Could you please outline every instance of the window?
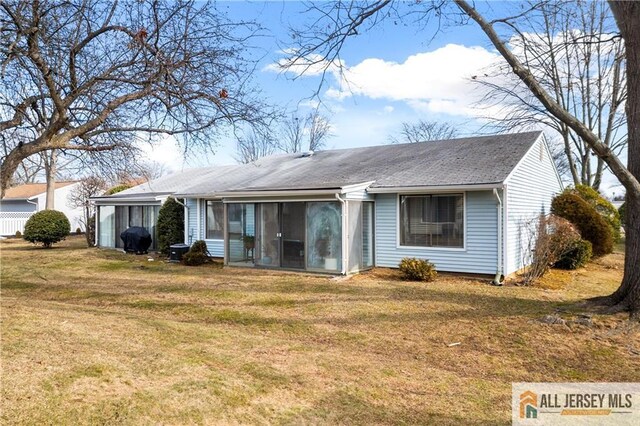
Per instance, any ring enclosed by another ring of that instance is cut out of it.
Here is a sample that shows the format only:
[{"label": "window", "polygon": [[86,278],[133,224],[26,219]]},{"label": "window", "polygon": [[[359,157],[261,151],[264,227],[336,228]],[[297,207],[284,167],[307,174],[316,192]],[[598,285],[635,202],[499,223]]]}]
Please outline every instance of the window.
[{"label": "window", "polygon": [[208,200],[206,203],[206,239],[223,239],[223,232],[224,214],[223,203],[219,201],[212,201]]},{"label": "window", "polygon": [[464,198],[462,194],[446,194],[441,195],[413,195],[400,197],[400,246],[444,247],[462,248],[464,244]]}]

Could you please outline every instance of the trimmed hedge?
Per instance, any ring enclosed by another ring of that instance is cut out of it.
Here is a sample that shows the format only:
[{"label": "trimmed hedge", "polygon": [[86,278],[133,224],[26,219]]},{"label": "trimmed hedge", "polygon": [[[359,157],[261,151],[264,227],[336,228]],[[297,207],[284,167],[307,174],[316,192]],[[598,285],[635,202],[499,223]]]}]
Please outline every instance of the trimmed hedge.
[{"label": "trimmed hedge", "polygon": [[161,207],[158,214],[157,229],[158,248],[161,253],[165,255],[169,255],[170,245],[184,242],[184,207],[173,198],[169,197]]},{"label": "trimmed hedge", "polygon": [[588,241],[582,239],[578,239],[573,243],[571,248],[563,254],[560,258],[553,266],[560,269],[574,270],[584,266],[588,263],[592,256],[592,244]]},{"label": "trimmed hedge", "polygon": [[198,266],[203,264],[209,261],[209,253],[206,244],[203,240],[198,240],[193,243],[190,249],[182,258],[182,263],[188,266]]},{"label": "trimmed hedge", "polygon": [[612,227],[614,242],[620,241],[621,236],[620,229],[622,224],[619,212],[612,203],[601,195],[598,191],[591,187],[586,185],[576,185],[576,188],[570,188],[564,191],[573,193],[577,195],[594,207],[597,213],[601,215],[607,222]]},{"label": "trimmed hedge", "polygon": [[32,215],[26,222],[23,237],[26,240],[35,244],[41,243],[46,248],[50,248],[53,244],[65,239],[70,233],[70,223],[66,216],[62,212],[54,210],[43,210]]},{"label": "trimmed hedge", "polygon": [[612,252],[614,243],[613,230],[609,224],[590,204],[574,193],[568,192],[564,192],[553,199],[551,207],[551,212],[572,222],[579,230],[582,238],[592,243],[593,256],[602,256]]},{"label": "trimmed hedge", "polygon": [[403,258],[399,264],[399,268],[403,279],[414,281],[425,281],[427,282],[435,280],[437,274],[435,266],[427,260],[412,258]]}]

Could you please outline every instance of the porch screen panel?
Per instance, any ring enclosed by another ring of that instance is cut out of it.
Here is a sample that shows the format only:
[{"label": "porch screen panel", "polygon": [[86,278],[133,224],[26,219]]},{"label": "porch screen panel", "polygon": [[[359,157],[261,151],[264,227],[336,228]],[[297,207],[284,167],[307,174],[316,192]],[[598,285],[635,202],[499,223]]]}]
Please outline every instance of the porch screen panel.
[{"label": "porch screen panel", "polygon": [[143,206],[143,221],[142,225],[150,234],[152,239],[152,243],[149,249],[156,250],[157,248],[157,218],[160,206]]},{"label": "porch screen panel", "polygon": [[280,231],[278,217],[278,203],[263,203],[256,205],[256,222],[255,245],[255,263],[259,265],[266,266],[278,267],[280,263],[280,239],[277,237]]},{"label": "porch screen panel", "polygon": [[135,226],[142,227],[144,226],[143,221],[143,206],[130,206],[129,209],[129,227]]},{"label": "porch screen panel", "polygon": [[227,245],[229,262],[253,262],[255,242],[255,233],[254,204],[229,203],[227,207],[228,223],[228,240]]},{"label": "porch screen panel", "polygon": [[337,272],[342,271],[342,210],[340,202],[307,202],[307,236],[306,240],[307,268]]},{"label": "porch screen panel", "polygon": [[373,227],[374,221],[373,217],[374,205],[372,202],[363,202],[362,205],[362,265],[365,269],[374,265],[373,257],[374,247],[373,249],[374,231]]},{"label": "porch screen panel", "polygon": [[462,194],[438,194],[438,195],[400,196],[400,244],[406,246],[443,247],[462,248],[464,244],[464,198]]},{"label": "porch screen panel", "polygon": [[347,201],[348,211],[348,222],[349,228],[348,233],[349,243],[348,241],[349,253],[348,258],[349,272],[354,272],[360,270],[362,267],[362,250],[363,246],[362,241],[362,201]]},{"label": "porch screen panel", "polygon": [[99,206],[98,214],[99,218],[99,226],[98,245],[102,247],[115,247],[115,206]]},{"label": "porch screen panel", "polygon": [[129,227],[129,210],[128,206],[116,206],[115,211],[115,239],[117,248],[123,248],[124,244],[121,239],[120,234],[124,231]]}]

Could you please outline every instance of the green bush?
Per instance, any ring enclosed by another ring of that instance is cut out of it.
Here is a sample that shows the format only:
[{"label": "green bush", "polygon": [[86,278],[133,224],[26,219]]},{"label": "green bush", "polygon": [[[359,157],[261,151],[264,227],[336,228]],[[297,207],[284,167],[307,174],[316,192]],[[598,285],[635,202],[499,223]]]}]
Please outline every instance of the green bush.
[{"label": "green bush", "polygon": [[614,243],[612,228],[602,216],[587,202],[577,195],[570,192],[565,192],[555,197],[552,202],[551,209],[552,213],[568,220],[576,226],[580,232],[582,238],[592,243],[593,256],[602,256],[612,252]]},{"label": "green bush", "polygon": [[22,236],[22,234],[20,230],[17,230],[15,234],[16,239],[17,238],[21,238]]},{"label": "green bush", "polygon": [[169,197],[161,207],[158,214],[157,228],[158,248],[162,254],[169,255],[170,245],[184,242],[184,207],[173,198]]},{"label": "green bush", "polygon": [[209,261],[209,253],[206,244],[203,240],[199,240],[193,243],[189,251],[182,257],[182,261],[184,265],[191,266],[196,266],[201,265]]},{"label": "green bush", "polygon": [[112,195],[123,191],[128,189],[132,187],[132,185],[130,184],[119,184],[109,189],[105,192],[105,195]]},{"label": "green bush", "polygon": [[32,215],[26,222],[23,239],[36,244],[41,243],[45,248],[49,248],[53,244],[65,239],[70,233],[70,223],[64,213],[53,210],[43,210]]},{"label": "green bush", "polygon": [[626,201],[619,207],[618,211],[622,225],[626,225]]},{"label": "green bush", "polygon": [[414,281],[427,281],[427,282],[435,280],[437,273],[434,265],[427,260],[412,258],[403,258],[399,264],[399,268],[403,279]]},{"label": "green bush", "polygon": [[591,205],[607,222],[612,227],[614,242],[618,242],[621,236],[620,231],[622,222],[618,211],[613,204],[592,187],[585,185],[578,185],[574,188],[570,188],[564,191],[574,193]]},{"label": "green bush", "polygon": [[572,245],[560,258],[553,266],[560,269],[574,270],[584,266],[588,263],[592,256],[592,244],[588,241],[581,239],[577,239]]}]

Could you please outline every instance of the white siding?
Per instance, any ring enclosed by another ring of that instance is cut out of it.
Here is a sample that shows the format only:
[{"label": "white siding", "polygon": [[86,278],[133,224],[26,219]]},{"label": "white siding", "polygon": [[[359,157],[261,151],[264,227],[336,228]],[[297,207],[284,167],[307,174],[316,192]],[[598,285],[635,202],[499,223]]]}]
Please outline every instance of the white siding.
[{"label": "white siding", "polygon": [[455,250],[439,248],[407,248],[398,246],[397,235],[398,224],[397,222],[398,198],[397,194],[377,194],[375,202],[375,248],[376,266],[391,267],[397,267],[401,259],[405,257],[414,257],[426,259],[434,263],[438,271],[490,274],[495,274],[497,265],[497,200],[491,191],[475,191],[466,193],[466,246],[464,250],[459,249]]},{"label": "white siding", "polygon": [[506,249],[505,276],[522,269],[525,265],[529,237],[524,224],[533,220],[541,214],[548,214],[553,196],[562,191],[562,184],[558,176],[551,156],[544,140],[540,138],[533,146],[517,166],[506,181],[507,188],[506,207],[507,220],[506,233]]}]

